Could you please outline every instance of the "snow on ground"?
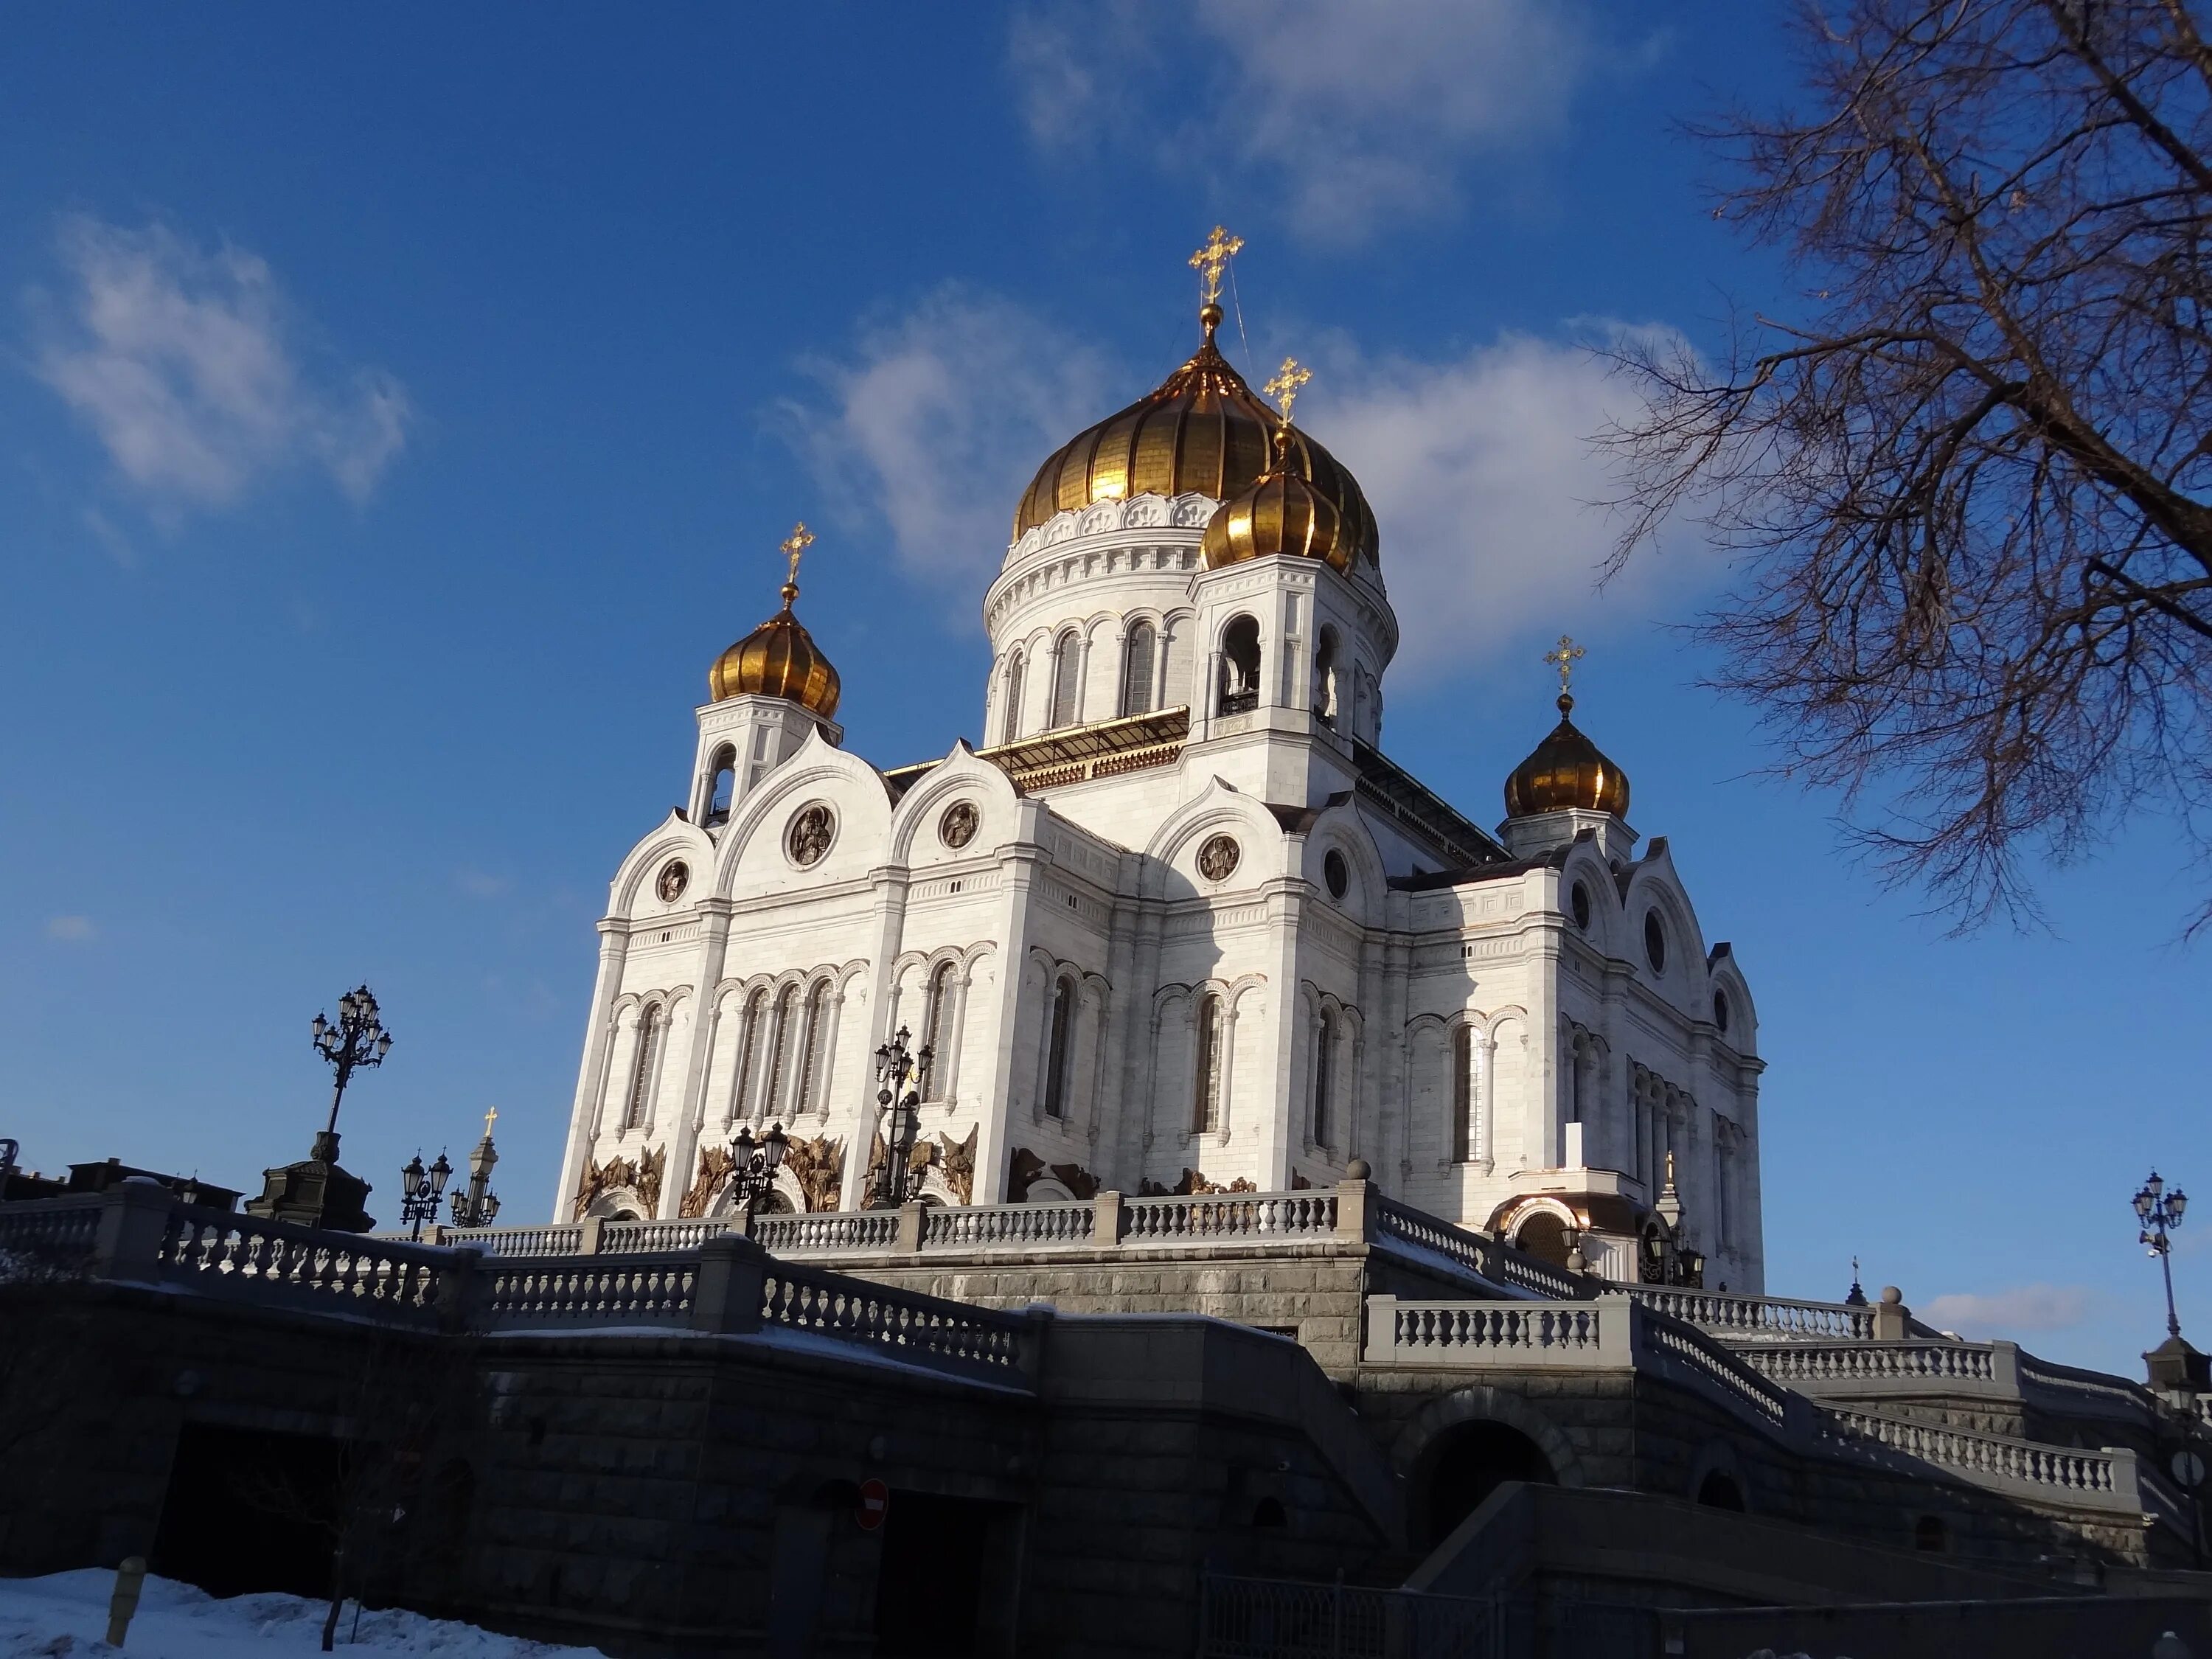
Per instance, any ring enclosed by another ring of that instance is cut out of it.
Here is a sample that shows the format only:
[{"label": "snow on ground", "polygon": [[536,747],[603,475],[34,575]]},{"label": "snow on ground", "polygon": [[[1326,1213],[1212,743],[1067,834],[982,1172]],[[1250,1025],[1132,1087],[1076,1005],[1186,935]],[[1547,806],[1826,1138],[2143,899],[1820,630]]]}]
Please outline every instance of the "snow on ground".
[{"label": "snow on ground", "polygon": [[[104,1640],[115,1574],[108,1570],[88,1569],[27,1579],[0,1579],[0,1659],[82,1659],[125,1653],[132,1659],[319,1659],[321,1631],[328,1604],[278,1593],[257,1593],[220,1601],[189,1585],[149,1575],[124,1649],[110,1648]],[[355,1631],[355,1606],[348,1602],[337,1626],[336,1654],[433,1656],[436,1659],[603,1659],[596,1649],[553,1646],[399,1610],[364,1611]]]}]

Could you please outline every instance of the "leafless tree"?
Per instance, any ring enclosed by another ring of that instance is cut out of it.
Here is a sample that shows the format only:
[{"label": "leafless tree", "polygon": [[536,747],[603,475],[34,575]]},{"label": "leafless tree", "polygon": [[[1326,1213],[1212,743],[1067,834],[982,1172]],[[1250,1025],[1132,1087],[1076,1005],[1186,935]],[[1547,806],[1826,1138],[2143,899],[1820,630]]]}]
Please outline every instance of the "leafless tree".
[{"label": "leafless tree", "polygon": [[[2206,265],[2212,208],[2212,50],[2187,0],[1804,0],[1795,23],[1808,93],[1801,107],[1772,118],[1739,113],[1695,130],[1728,167],[1715,213],[1787,255],[1805,289],[1788,315],[1740,324],[1725,361],[1709,364],[1681,343],[1632,341],[1616,356],[1645,394],[1645,412],[1605,435],[1626,468],[1616,569],[1676,516],[1701,521],[1738,556],[1736,586],[1705,624],[1723,651],[1717,683],[1751,697],[1782,741],[1784,771],[1840,789],[1890,878],[1924,883],[1962,926],[2036,917],[2029,866],[2093,852],[2118,818],[2143,811],[2171,816],[2197,853],[2211,852],[2206,690],[2212,659],[2212,322]],[[2212,916],[2209,884],[2191,921]]]}]

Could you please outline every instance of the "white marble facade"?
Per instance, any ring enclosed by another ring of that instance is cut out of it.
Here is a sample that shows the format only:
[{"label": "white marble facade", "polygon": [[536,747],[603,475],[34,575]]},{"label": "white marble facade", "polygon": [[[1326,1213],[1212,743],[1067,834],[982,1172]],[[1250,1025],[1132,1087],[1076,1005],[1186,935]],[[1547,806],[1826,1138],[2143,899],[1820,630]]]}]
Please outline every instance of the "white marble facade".
[{"label": "white marble facade", "polygon": [[[1573,811],[1509,821],[1492,839],[1379,758],[1382,679],[1397,629],[1376,568],[1282,555],[1207,570],[1198,553],[1212,499],[1143,495],[1063,513],[1016,540],[983,602],[993,656],[982,726],[987,749],[888,774],[840,747],[838,727],[780,698],[738,696],[703,707],[690,803],[639,841],[613,879],[557,1212],[672,1215],[722,1203],[701,1162],[744,1119],[811,1144],[813,1181],[787,1171],[781,1190],[793,1208],[859,1206],[877,1120],[872,1051],[902,1024],[937,1051],[922,1119],[932,1200],[982,1203],[1124,1191],[1327,1187],[1360,1157],[1383,1191],[1444,1217],[1518,1233],[1547,1215],[1580,1227],[1593,1266],[1632,1279],[1636,1233],[1673,1152],[1687,1243],[1707,1255],[1706,1284],[1762,1290],[1755,1011],[1728,947],[1709,947],[1662,840],[1644,844],[1617,817]],[[1540,732],[1492,729],[1503,761]]]}]

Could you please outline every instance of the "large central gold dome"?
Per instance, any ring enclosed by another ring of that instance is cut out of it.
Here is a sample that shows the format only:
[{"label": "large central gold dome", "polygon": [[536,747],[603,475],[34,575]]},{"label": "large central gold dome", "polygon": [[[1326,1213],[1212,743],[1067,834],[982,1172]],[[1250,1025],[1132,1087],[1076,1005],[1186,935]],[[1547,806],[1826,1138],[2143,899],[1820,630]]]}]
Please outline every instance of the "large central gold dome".
[{"label": "large central gold dome", "polygon": [[[1061,512],[1149,492],[1169,496],[1194,491],[1220,501],[1243,493],[1271,469],[1273,438],[1280,419],[1224,358],[1212,343],[1218,312],[1209,306],[1201,348],[1150,395],[1079,434],[1044,461],[1022,500],[1012,528],[1016,538]],[[1349,554],[1378,562],[1375,516],[1352,474],[1319,445],[1293,428],[1286,463],[1338,511]]]}]

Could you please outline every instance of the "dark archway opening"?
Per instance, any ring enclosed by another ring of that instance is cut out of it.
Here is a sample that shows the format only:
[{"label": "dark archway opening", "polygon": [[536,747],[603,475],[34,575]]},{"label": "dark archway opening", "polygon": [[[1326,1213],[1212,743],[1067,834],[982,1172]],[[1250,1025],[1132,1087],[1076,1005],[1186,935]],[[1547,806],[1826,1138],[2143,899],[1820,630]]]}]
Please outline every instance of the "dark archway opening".
[{"label": "dark archway opening", "polygon": [[1512,1242],[1521,1251],[1564,1269],[1570,1252],[1566,1224],[1560,1218],[1547,1212],[1540,1212],[1528,1218],[1518,1229]]},{"label": "dark archway opening", "polygon": [[333,1547],[344,1484],[345,1444],[334,1437],[268,1432],[187,1422],[181,1428],[149,1565],[155,1573],[198,1586],[217,1598],[271,1590],[320,1599],[331,1594]]},{"label": "dark archway opening", "polygon": [[994,1544],[1004,1552],[1004,1507],[976,1500],[893,1489],[885,1518],[874,1617],[878,1655],[965,1659],[978,1650],[988,1559]]},{"label": "dark archway opening", "polygon": [[716,751],[710,764],[710,779],[703,821],[707,827],[717,827],[727,823],[733,801],[735,769],[737,757],[735,748],[726,745]]},{"label": "dark archway opening", "polygon": [[1431,1547],[1442,1541],[1500,1485],[1511,1480],[1556,1485],[1558,1476],[1540,1447],[1529,1437],[1504,1424],[1479,1420],[1452,1431],[1431,1455],[1425,1508],[1427,1543]]},{"label": "dark archway opening", "polygon": [[1698,1490],[1695,1501],[1699,1505],[1741,1513],[1746,1511],[1747,1507],[1740,1487],[1734,1476],[1716,1469],[1705,1476]]},{"label": "dark archway opening", "polygon": [[1222,635],[1218,714],[1227,715],[1248,712],[1256,708],[1259,699],[1261,665],[1261,638],[1258,621],[1247,614],[1232,618]]}]

